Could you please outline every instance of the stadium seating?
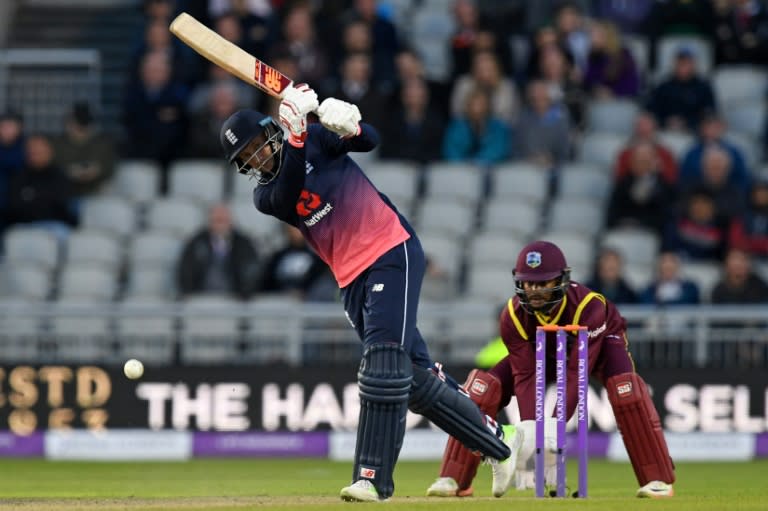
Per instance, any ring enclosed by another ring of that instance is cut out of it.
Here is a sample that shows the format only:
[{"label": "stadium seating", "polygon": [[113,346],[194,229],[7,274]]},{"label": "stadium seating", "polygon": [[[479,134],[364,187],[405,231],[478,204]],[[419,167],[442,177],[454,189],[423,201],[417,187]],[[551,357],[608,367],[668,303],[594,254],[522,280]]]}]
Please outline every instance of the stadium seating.
[{"label": "stadium seating", "polygon": [[94,300],[111,301],[116,297],[118,288],[118,272],[113,268],[87,263],[67,263],[62,269],[59,279],[58,292],[58,300]]},{"label": "stadium seating", "polygon": [[154,199],[159,195],[160,179],[161,170],[158,164],[154,162],[141,160],[125,160],[118,162],[116,167],[115,176],[110,184],[109,189],[111,193],[138,203],[143,203],[148,202]]},{"label": "stadium seating", "polygon": [[100,230],[79,230],[74,232],[68,237],[66,249],[66,259],[68,263],[77,263],[85,264],[92,263],[109,267],[117,271],[121,266],[123,258],[123,246],[119,239],[110,234],[104,232]]},{"label": "stadium seating", "polygon": [[632,134],[635,119],[639,110],[639,106],[634,101],[627,99],[612,99],[610,100],[597,100],[593,101],[588,105],[586,115],[586,124],[588,132],[599,133],[609,133],[621,135],[628,137]]},{"label": "stadium seating", "polygon": [[96,196],[83,201],[80,227],[86,229],[94,229],[120,236],[129,236],[138,228],[138,219],[137,210],[133,202],[125,198],[109,196]]},{"label": "stadium seating", "polygon": [[13,262],[34,263],[43,266],[49,270],[54,269],[60,261],[59,246],[57,239],[50,231],[35,227],[15,226],[6,231],[4,243],[6,261]]},{"label": "stadium seating", "polygon": [[461,163],[434,163],[428,166],[426,173],[426,193],[427,197],[449,201],[461,201],[473,206],[477,204],[484,193],[484,173],[482,169],[474,165]]},{"label": "stadium seating", "polygon": [[611,192],[613,184],[613,177],[611,173],[612,167],[606,167],[602,168],[592,165],[569,164],[562,167],[558,177],[558,197],[570,197],[588,199],[602,206],[606,204]]},{"label": "stadium seating", "polygon": [[32,262],[16,261],[8,261],[0,266],[0,297],[4,297],[37,301],[49,298],[51,292],[53,273],[52,269]]},{"label": "stadium seating", "polygon": [[491,197],[513,200],[522,199],[534,202],[541,202],[549,195],[550,183],[550,175],[547,170],[535,165],[524,162],[511,162],[498,165],[491,172],[491,187],[490,191]]},{"label": "stadium seating", "polygon": [[147,364],[168,364],[173,362],[174,356],[176,336],[176,319],[171,316],[159,316],[154,313],[157,307],[170,306],[173,302],[157,297],[133,297],[120,302],[121,313],[115,320],[115,337],[118,342],[118,349],[117,356],[122,360],[136,358]]},{"label": "stadium seating", "polygon": [[239,319],[227,313],[239,304],[236,300],[220,296],[207,296],[203,295],[185,299],[182,306],[186,312],[185,318],[181,325],[180,337],[182,362],[188,364],[204,364],[237,360],[239,353],[239,348],[241,328]]},{"label": "stadium seating", "polygon": [[638,228],[620,228],[610,230],[604,233],[602,237],[601,246],[610,247],[619,251],[622,255],[625,262],[629,264],[650,267],[654,265],[659,249],[660,241],[657,235],[650,231]]},{"label": "stadium seating", "polygon": [[169,167],[169,197],[187,198],[209,204],[222,201],[224,197],[225,174],[224,166],[220,160],[178,160]]},{"label": "stadium seating", "polygon": [[548,224],[550,229],[557,231],[571,231],[577,233],[581,233],[589,237],[593,237],[599,233],[603,226],[605,212],[602,204],[593,200],[574,197],[562,197],[553,201],[550,206],[549,213],[550,215]]},{"label": "stadium seating", "polygon": [[169,231],[175,235],[185,237],[190,235],[205,225],[205,212],[203,207],[196,202],[189,199],[177,198],[164,198],[156,200],[149,204],[146,214],[146,227],[149,229]]},{"label": "stadium seating", "polygon": [[521,199],[497,197],[490,200],[486,203],[481,215],[481,227],[483,231],[513,236],[519,239],[523,239],[533,236],[542,225],[542,206],[538,203],[532,203]]}]

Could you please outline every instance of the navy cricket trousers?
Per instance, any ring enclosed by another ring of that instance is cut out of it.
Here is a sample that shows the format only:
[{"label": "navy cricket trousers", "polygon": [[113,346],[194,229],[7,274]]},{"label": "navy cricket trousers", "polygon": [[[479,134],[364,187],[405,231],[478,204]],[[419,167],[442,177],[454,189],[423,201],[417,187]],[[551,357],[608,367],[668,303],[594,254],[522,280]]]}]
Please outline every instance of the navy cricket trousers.
[{"label": "navy cricket trousers", "polygon": [[415,365],[427,368],[433,365],[424,340],[417,328],[416,321],[420,293],[426,267],[426,260],[420,242],[414,235],[408,240],[394,247],[384,254],[350,284],[340,290],[347,317],[361,339],[365,349],[376,343],[397,343],[402,346]]}]

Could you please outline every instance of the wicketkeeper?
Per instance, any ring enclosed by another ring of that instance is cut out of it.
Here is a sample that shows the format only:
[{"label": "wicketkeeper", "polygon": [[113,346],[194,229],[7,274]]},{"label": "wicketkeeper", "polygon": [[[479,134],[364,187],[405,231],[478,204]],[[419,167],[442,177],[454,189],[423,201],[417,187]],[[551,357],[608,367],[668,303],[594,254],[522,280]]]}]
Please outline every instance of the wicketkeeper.
[{"label": "wicketkeeper", "polygon": [[[222,125],[220,140],[228,161],[235,164],[238,172],[255,179],[254,202],[258,210],[299,228],[311,248],[329,265],[340,287],[346,315],[365,346],[359,369],[360,411],[352,484],[341,489],[341,498],[350,501],[375,501],[388,499],[394,492],[393,472],[405,431],[407,409],[421,414],[459,440],[471,451],[482,454],[493,466],[495,487],[508,486],[514,470],[512,451],[520,442],[514,428],[502,428],[480,411],[454,381],[438,370],[416,325],[419,296],[425,269],[425,255],[412,227],[385,196],[378,191],[347,152],[368,152],[378,145],[378,134],[370,125],[362,124],[357,106],[329,97],[319,106],[316,93],[306,85],[287,88],[279,108],[280,123],[287,132],[287,142],[281,127],[268,116],[251,110],[238,111]],[[316,111],[321,124],[308,124],[306,115]]]},{"label": "wicketkeeper", "polygon": [[[675,474],[659,418],[644,381],[636,372],[628,346],[625,320],[614,305],[601,295],[570,279],[570,269],[562,252],[556,245],[545,241],[536,241],[521,249],[514,269],[515,295],[500,316],[500,334],[510,354],[488,371],[472,370],[464,387],[485,414],[494,416],[516,396],[522,422],[518,427],[518,433],[523,435],[522,447],[518,452],[516,467],[524,467],[535,451],[535,336],[537,325],[579,325],[588,327],[589,373],[604,385],[639,485],[637,497],[672,497]],[[477,458],[451,437],[446,447],[439,477],[426,492],[430,496],[467,496],[473,493],[471,485],[478,466]],[[566,414],[571,418],[577,403],[577,346],[575,333],[569,333],[568,345]],[[554,486],[556,482],[556,423],[554,418],[547,418],[545,424],[545,477],[547,485]],[[554,339],[548,338],[546,374],[550,383],[554,378],[555,354]]]}]

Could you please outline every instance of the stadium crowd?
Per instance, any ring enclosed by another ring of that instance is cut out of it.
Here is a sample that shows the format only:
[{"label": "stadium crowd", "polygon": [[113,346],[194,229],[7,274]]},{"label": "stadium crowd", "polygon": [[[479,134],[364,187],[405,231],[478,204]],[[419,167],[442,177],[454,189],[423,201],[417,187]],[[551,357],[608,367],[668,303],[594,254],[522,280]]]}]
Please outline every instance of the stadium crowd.
[{"label": "stadium crowd", "polygon": [[[24,131],[24,120],[11,110],[0,116],[0,212],[6,239],[21,228],[39,226],[54,236],[60,256],[46,269],[53,282],[88,231],[107,210],[88,205],[115,196],[118,167],[134,161],[158,171],[157,201],[173,198],[186,163],[220,159],[219,128],[224,119],[243,106],[274,113],[278,103],[202,59],[167,32],[169,21],[182,9],[295,80],[311,84],[321,97],[333,96],[358,105],[364,120],[380,130],[383,142],[368,168],[385,167],[388,162],[414,171],[413,190],[395,192],[406,213],[414,212],[432,265],[428,277],[455,295],[472,289],[473,268],[484,260],[472,251],[501,249],[508,273],[517,249],[504,252],[502,245],[469,241],[509,236],[518,248],[534,236],[575,236],[563,249],[574,257],[575,275],[619,303],[768,303],[765,265],[768,260],[768,177],[762,170],[768,133],[763,126],[768,56],[768,8],[763,0],[636,0],[632,1],[412,0],[295,1],[283,0],[146,0],[142,4],[145,20],[125,82],[121,136],[114,138],[99,129],[94,105],[76,104],[57,138]],[[241,194],[231,172],[219,196],[208,199],[203,214],[188,215],[194,224],[181,230],[160,282],[175,297],[202,292],[225,292],[241,298],[287,289],[315,299],[334,300],[335,293],[312,253],[272,226],[247,226],[266,221],[247,210],[248,192]],[[452,195],[439,196],[436,184],[444,167],[476,175],[482,190],[469,204],[470,226],[463,232],[430,230],[425,203],[458,200]],[[536,199],[497,187],[501,173],[537,173],[546,184],[545,193]],[[143,293],[136,271],[142,260],[123,253],[111,299]],[[143,219],[126,228],[130,247],[150,242],[154,218],[164,215],[145,202],[130,205]],[[628,233],[652,244],[651,257],[638,261],[629,245],[610,244],[608,232]],[[578,196],[573,176],[595,177],[604,182]],[[459,255],[449,261],[434,238],[449,238]],[[56,298],[64,279],[39,292],[38,298]],[[490,217],[492,202],[502,203],[496,230]],[[13,249],[5,242],[6,263],[14,263]],[[516,201],[534,214],[517,216]],[[431,296],[450,296],[441,286]]]}]

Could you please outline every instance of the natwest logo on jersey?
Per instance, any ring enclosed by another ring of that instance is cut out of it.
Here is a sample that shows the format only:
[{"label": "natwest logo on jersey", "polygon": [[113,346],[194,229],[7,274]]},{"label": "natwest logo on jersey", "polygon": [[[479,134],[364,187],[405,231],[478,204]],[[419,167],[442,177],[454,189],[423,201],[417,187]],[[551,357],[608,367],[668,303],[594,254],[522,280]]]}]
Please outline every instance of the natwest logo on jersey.
[{"label": "natwest logo on jersey", "polygon": [[304,223],[309,227],[313,226],[328,214],[333,208],[331,204],[327,203],[321,208],[322,201],[321,197],[317,194],[303,189],[300,194],[299,199],[296,204],[296,209],[297,213],[300,217],[305,218]]}]

